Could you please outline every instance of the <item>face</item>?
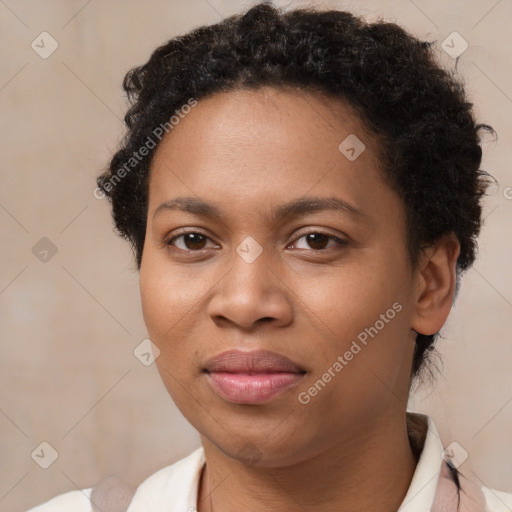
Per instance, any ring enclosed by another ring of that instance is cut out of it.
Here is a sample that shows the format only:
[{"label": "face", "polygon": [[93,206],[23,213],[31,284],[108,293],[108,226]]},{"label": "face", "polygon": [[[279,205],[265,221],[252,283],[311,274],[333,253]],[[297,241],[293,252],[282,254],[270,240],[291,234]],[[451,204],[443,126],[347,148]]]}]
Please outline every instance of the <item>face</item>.
[{"label": "face", "polygon": [[[143,313],[151,340],[161,350],[156,362],[166,387],[182,413],[207,441],[232,457],[243,459],[252,449],[262,465],[277,467],[310,458],[340,442],[364,435],[365,429],[405,410],[414,345],[411,329],[417,280],[409,262],[406,246],[406,220],[403,202],[379,174],[379,146],[345,102],[313,93],[264,88],[254,91],[220,93],[200,101],[159,144],[151,164],[147,229],[140,273]],[[243,353],[229,353],[212,363],[213,358],[233,349]]]}]

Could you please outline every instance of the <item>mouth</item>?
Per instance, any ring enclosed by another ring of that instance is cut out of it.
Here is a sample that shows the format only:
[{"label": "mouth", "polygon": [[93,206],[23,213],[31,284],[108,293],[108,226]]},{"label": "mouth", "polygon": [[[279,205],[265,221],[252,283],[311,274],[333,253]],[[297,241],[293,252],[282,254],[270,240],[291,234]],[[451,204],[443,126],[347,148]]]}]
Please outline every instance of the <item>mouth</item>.
[{"label": "mouth", "polygon": [[236,350],[232,350],[218,355],[208,361],[203,370],[212,389],[218,396],[230,402],[240,404],[259,404],[266,403],[289,389],[298,385],[307,371],[286,357],[273,352],[260,350],[247,352]]}]

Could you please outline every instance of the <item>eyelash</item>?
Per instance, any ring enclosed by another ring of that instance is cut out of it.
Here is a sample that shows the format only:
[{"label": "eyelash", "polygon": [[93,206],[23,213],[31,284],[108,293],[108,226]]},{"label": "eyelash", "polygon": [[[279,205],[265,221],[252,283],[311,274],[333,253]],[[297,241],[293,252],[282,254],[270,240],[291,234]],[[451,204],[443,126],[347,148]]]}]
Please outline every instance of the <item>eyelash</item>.
[{"label": "eyelash", "polygon": [[[195,234],[200,235],[211,241],[210,237],[203,233],[199,231],[187,231],[176,235],[169,239],[165,244],[167,246],[172,246],[177,250],[183,253],[199,253],[207,249],[200,249],[196,250],[184,249],[177,248],[172,242],[186,235],[191,234]],[[344,247],[348,245],[348,241],[327,233],[321,231],[315,230],[304,233],[295,239],[294,244],[299,240],[311,234],[319,234],[327,237],[328,239],[333,240],[338,244],[338,248]],[[330,247],[322,249],[308,249],[312,251],[312,252],[319,253],[326,251],[334,247]]]}]

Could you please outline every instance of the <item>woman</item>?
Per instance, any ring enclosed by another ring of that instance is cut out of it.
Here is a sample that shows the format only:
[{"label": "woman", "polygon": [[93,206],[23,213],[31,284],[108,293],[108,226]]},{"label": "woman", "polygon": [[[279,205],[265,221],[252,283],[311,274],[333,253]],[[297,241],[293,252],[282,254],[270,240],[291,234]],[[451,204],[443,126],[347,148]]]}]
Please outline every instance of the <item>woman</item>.
[{"label": "woman", "polygon": [[431,418],[406,411],[411,384],[428,366],[428,355],[452,307],[461,274],[473,264],[481,218],[481,199],[488,183],[481,164],[480,131],[493,129],[476,121],[461,85],[436,63],[430,43],[421,42],[393,23],[368,23],[346,12],[303,10],[283,12],[264,2],[244,13],[173,39],[155,51],[147,64],[128,72],[123,85],[133,105],[125,116],[128,132],[106,173],[99,178],[97,193],[109,196],[117,229],[133,246],[139,270],[143,313],[160,373],[172,399],[201,436],[202,447],[183,460],[150,476],[134,493],[116,481],[58,497],[33,511],[241,511],[511,511],[512,495],[477,485],[463,474],[464,450],[458,445],[443,447]]}]

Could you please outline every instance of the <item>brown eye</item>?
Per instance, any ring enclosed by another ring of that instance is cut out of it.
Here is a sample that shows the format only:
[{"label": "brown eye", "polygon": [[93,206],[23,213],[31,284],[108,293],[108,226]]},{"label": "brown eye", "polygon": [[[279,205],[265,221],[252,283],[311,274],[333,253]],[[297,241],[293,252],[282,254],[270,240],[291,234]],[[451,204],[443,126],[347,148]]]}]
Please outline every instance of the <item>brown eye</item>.
[{"label": "brown eye", "polygon": [[[184,233],[174,237],[170,241],[169,239],[168,245],[172,245],[182,250],[187,251],[192,251],[204,249],[207,241],[208,237],[202,234],[195,232],[190,232],[188,233]],[[181,244],[174,242],[180,240]]]},{"label": "brown eye", "polygon": [[306,239],[309,246],[314,249],[325,249],[330,237],[326,235],[319,233],[311,233],[306,235]]},{"label": "brown eye", "polygon": [[[334,236],[319,232],[310,232],[298,238],[294,244],[300,249],[312,249],[316,251],[327,250],[334,246],[342,247],[347,245],[347,241]],[[299,241],[304,240],[307,245],[306,247],[302,241],[303,247],[298,246]],[[329,242],[333,242],[333,245],[329,246]]]}]

